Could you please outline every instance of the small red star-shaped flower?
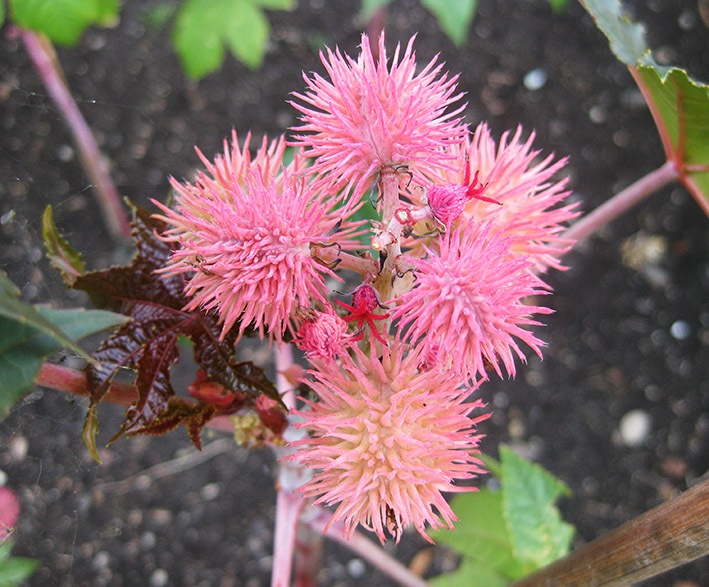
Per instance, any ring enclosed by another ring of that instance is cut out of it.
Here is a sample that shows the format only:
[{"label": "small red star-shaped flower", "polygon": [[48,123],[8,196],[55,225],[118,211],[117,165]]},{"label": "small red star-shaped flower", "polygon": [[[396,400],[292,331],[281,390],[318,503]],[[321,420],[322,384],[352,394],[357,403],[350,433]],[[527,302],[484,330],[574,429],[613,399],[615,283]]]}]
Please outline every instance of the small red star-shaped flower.
[{"label": "small red star-shaped flower", "polygon": [[344,320],[348,322],[356,320],[359,331],[351,340],[354,342],[361,340],[364,336],[363,327],[365,323],[369,326],[371,331],[375,338],[384,344],[388,344],[378,331],[374,322],[376,320],[385,320],[390,316],[389,311],[383,315],[374,314],[373,310],[381,305],[376,290],[371,286],[367,284],[362,284],[353,291],[352,296],[352,306],[346,304],[336,299],[335,303],[351,312],[349,316],[344,317]]}]

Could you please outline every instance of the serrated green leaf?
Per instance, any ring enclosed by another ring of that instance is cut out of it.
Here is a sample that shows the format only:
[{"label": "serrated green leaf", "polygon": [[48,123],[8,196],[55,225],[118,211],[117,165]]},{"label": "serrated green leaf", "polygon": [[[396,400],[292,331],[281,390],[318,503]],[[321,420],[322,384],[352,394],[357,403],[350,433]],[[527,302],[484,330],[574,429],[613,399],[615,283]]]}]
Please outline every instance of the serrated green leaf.
[{"label": "serrated green leaf", "polygon": [[473,560],[467,557],[462,558],[459,568],[454,572],[432,578],[429,582],[435,587],[505,587],[510,581],[485,565],[479,561]]},{"label": "serrated green leaf", "polygon": [[421,0],[421,4],[431,12],[436,18],[442,31],[452,40],[455,45],[459,47],[463,45],[467,38],[470,26],[477,11],[478,4],[478,0]]},{"label": "serrated green leaf", "polygon": [[501,492],[493,492],[485,488],[477,492],[466,493],[456,496],[451,505],[454,512],[459,519],[454,530],[440,530],[430,533],[436,542],[447,544],[464,556],[490,569],[490,571],[512,580],[523,577],[528,571],[515,559],[513,549],[509,539],[506,523],[503,513],[502,496]]},{"label": "serrated green leaf", "polygon": [[270,32],[269,24],[262,10],[256,5],[254,0],[187,0],[180,9],[176,21],[172,39],[185,71],[190,78],[199,79],[221,67],[224,57],[224,46],[228,47],[234,56],[249,67],[256,68],[261,65]]},{"label": "serrated green leaf", "polygon": [[43,217],[42,229],[45,249],[51,265],[60,272],[65,283],[68,287],[72,286],[77,277],[85,273],[85,265],[81,255],[73,249],[69,243],[62,237],[57,228],[54,221],[51,206],[46,207]]},{"label": "serrated green leaf", "polygon": [[672,162],[679,175],[679,179],[697,201],[704,211],[709,216],[709,86],[691,79],[683,69],[660,66],[654,60],[645,40],[645,32],[642,26],[632,22],[623,15],[621,5],[615,0],[581,0],[586,9],[609,40],[612,51],[620,61],[628,65],[647,102],[661,137],[667,159]]},{"label": "serrated green leaf", "polygon": [[390,4],[392,0],[362,0],[362,5],[360,13],[360,17],[363,22],[368,22],[376,12],[377,10]]},{"label": "serrated green leaf", "polygon": [[119,0],[10,0],[11,15],[18,26],[42,33],[58,44],[69,45],[75,45],[78,41],[85,29],[92,25],[111,26],[117,21],[119,12]]},{"label": "serrated green leaf", "polygon": [[[0,317],[0,371],[3,375],[3,383],[0,389],[0,412],[4,412],[24,394],[33,388],[36,375],[45,359],[48,355],[61,349],[65,344],[55,337],[27,322],[19,322],[12,318]],[[126,321],[127,317],[107,311],[76,309],[54,309],[41,306],[33,309],[48,323],[52,324],[72,340],[77,339],[106,329]]]},{"label": "serrated green leaf", "polygon": [[525,460],[506,447],[500,447],[500,453],[503,470],[502,497],[503,514],[506,521],[510,543],[517,559],[527,565],[530,572],[547,565],[568,553],[574,532],[573,526],[562,521],[559,511],[554,504],[558,496],[570,494],[566,485],[539,466]]}]

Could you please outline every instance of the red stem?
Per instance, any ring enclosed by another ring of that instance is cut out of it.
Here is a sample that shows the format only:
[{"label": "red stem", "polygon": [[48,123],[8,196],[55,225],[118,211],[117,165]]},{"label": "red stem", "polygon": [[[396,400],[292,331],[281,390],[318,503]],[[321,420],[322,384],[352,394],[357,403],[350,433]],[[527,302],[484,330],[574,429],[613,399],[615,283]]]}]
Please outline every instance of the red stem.
[{"label": "red stem", "polygon": [[[85,372],[45,362],[35,379],[35,383],[44,387],[88,397],[90,396],[90,389]],[[129,406],[138,399],[138,392],[133,385],[116,382],[112,382],[108,392],[102,401],[124,406]],[[232,433],[234,428],[229,416],[218,416],[209,421],[206,426]]]},{"label": "red stem", "polygon": [[116,238],[128,237],[130,233],[129,219],[121,202],[121,198],[110,176],[93,134],[72,97],[51,42],[45,36],[26,30],[20,29],[20,35],[26,50],[39,76],[65,120],[74,140],[82,163],[91,183],[98,196],[105,221],[112,236]]},{"label": "red stem", "polygon": [[576,241],[577,244],[603,226],[607,224],[650,195],[672,181],[678,179],[679,175],[673,162],[667,161],[659,168],[641,178],[608,200],[603,204],[577,221],[565,232],[561,235],[559,239]]}]

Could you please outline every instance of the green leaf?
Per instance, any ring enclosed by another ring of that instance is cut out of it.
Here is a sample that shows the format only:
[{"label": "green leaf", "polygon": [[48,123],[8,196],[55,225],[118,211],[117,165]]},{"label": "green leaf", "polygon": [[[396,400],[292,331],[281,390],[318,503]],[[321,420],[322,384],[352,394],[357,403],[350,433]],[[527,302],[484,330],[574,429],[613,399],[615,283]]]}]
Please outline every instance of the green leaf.
[{"label": "green leaf", "polygon": [[296,0],[255,0],[256,4],[263,8],[267,10],[272,10],[291,11],[295,9],[296,5]]},{"label": "green leaf", "polygon": [[[19,299],[19,289],[9,280],[4,272],[0,271],[0,317],[23,326],[48,334],[59,342],[59,347],[66,346],[70,348],[89,361],[89,356],[58,326],[42,315],[37,308]],[[0,339],[0,349],[4,348],[3,339]],[[12,329],[9,329],[8,335],[12,335]]]},{"label": "green leaf", "polygon": [[360,17],[363,22],[369,22],[378,9],[385,7],[390,4],[392,0],[362,0],[362,5],[360,13]]},{"label": "green leaf", "polygon": [[574,532],[573,526],[562,521],[560,514],[554,503],[560,495],[569,495],[569,489],[560,481],[536,464],[531,463],[520,457],[507,447],[501,447],[500,452],[503,471],[502,484],[503,512],[507,525],[511,545],[517,559],[531,566],[530,572],[546,565],[568,553]]},{"label": "green leaf", "polygon": [[436,587],[504,587],[509,584],[510,580],[502,576],[480,562],[464,556],[461,560],[459,568],[454,572],[434,577],[430,580],[430,584]]},{"label": "green leaf", "polygon": [[5,19],[6,10],[5,7],[5,0],[0,0],[0,27],[2,27],[4,23]]},{"label": "green leaf", "polygon": [[[34,380],[43,362],[48,355],[61,349],[66,344],[42,328],[36,327],[34,323],[25,322],[4,316],[0,316],[0,371],[3,375],[3,384],[0,390],[0,411],[5,411],[25,393],[29,392],[34,387]],[[125,316],[104,311],[95,311],[80,309],[58,310],[43,306],[34,308],[43,321],[51,324],[72,339],[78,339],[127,321]],[[72,342],[72,348],[77,346]]]},{"label": "green leaf", "polygon": [[567,8],[568,4],[568,0],[548,0],[553,12],[557,14],[561,13]]},{"label": "green leaf", "polygon": [[458,47],[462,46],[466,41],[469,29],[477,10],[478,4],[478,0],[421,0],[421,4],[431,12],[436,18],[442,30],[453,42]]},{"label": "green leaf", "polygon": [[521,578],[528,572],[515,558],[512,545],[510,541],[503,512],[502,493],[483,489],[482,490],[459,495],[452,501],[452,508],[459,520],[454,531],[448,530],[435,531],[431,533],[434,540],[451,546],[462,555],[489,569],[489,570],[510,580]]},{"label": "green leaf", "polygon": [[43,33],[53,41],[59,44],[75,46],[85,29],[92,25],[105,26],[111,26],[115,24],[118,18],[119,10],[119,0],[10,0],[10,5],[14,21],[18,26]]},{"label": "green leaf", "polygon": [[71,288],[77,277],[85,273],[85,265],[82,258],[61,235],[58,231],[53,219],[52,209],[50,205],[46,207],[43,217],[43,237],[47,256],[52,266],[60,272],[66,285]]},{"label": "green leaf", "polygon": [[231,23],[224,32],[224,42],[230,49],[234,56],[251,69],[258,69],[262,64],[267,42],[270,35],[270,26],[262,10],[247,0],[233,0],[230,4],[230,10],[225,12],[225,16]]},{"label": "green leaf", "polygon": [[20,557],[11,557],[0,559],[0,587],[9,587],[18,586],[35,572],[40,565],[39,561],[32,559]]},{"label": "green leaf", "polygon": [[694,197],[705,212],[709,216],[709,86],[691,79],[683,69],[659,66],[654,60],[645,40],[645,32],[642,26],[631,22],[622,12],[622,6],[615,0],[581,0],[586,9],[609,40],[612,51],[620,61],[628,65],[648,104],[661,138],[667,159],[672,162],[679,175],[679,180]]},{"label": "green leaf", "polygon": [[180,9],[176,21],[172,39],[185,71],[190,78],[199,79],[221,67],[224,57],[224,46],[228,47],[235,57],[251,68],[258,68],[261,64],[270,32],[269,24],[262,10],[256,5],[255,0],[187,0]]}]

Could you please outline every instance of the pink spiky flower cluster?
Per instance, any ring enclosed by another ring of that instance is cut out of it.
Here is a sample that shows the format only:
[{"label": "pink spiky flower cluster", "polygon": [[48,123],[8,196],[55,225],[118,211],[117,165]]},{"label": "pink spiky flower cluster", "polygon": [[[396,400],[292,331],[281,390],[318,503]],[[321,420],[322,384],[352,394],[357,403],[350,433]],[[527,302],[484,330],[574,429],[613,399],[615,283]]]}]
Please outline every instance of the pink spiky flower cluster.
[{"label": "pink spiky flower cluster", "polygon": [[439,76],[442,67],[434,58],[421,71],[417,70],[412,37],[400,59],[400,46],[396,47],[391,63],[387,65],[387,54],[383,34],[379,41],[379,61],[375,62],[368,38],[363,35],[360,57],[356,60],[328,49],[321,59],[330,77],[329,81],[316,74],[305,78],[308,89],[304,94],[294,93],[301,102],[291,102],[302,114],[303,124],[293,129],[307,134],[296,135],[294,144],[306,147],[305,154],[313,160],[310,172],[317,174],[333,184],[333,189],[354,189],[355,197],[361,195],[385,168],[409,167],[418,171],[434,171],[449,160],[446,147],[462,142],[467,130],[458,117],[464,106],[459,106],[453,111],[446,110],[461,98],[462,94],[456,92],[456,77]]},{"label": "pink spiky flower cluster", "polygon": [[[426,537],[426,527],[452,527],[455,518],[442,493],[471,489],[456,484],[481,474],[476,426],[488,414],[469,416],[484,403],[469,398],[491,374],[515,376],[516,361],[526,359],[523,344],[540,357],[543,343],[529,328],[540,324],[535,317],[551,311],[530,300],[551,291],[538,274],[551,267],[560,268],[560,256],[571,244],[560,236],[564,224],[576,216],[574,206],[567,204],[566,179],[553,179],[565,164],[532,149],[533,135],[522,141],[521,129],[495,143],[484,123],[470,136],[461,120],[456,77],[448,78],[434,60],[418,71],[411,39],[402,55],[399,46],[388,63],[384,35],[379,40],[379,62],[365,34],[357,60],[328,50],[322,60],[329,77],[305,76],[307,89],[293,105],[302,113],[294,163],[282,168],[284,141],[264,142],[253,157],[233,139],[213,164],[201,157],[208,170],[191,183],[172,182],[178,198],[175,210],[160,206],[169,228],[161,237],[178,245],[165,272],[187,275],[188,308],[216,311],[225,332],[252,326],[280,346],[289,330],[311,367],[304,379],[314,393],[297,412],[309,437],[294,444],[300,450],[290,458],[314,470],[313,479],[300,489],[318,503],[336,506],[332,521],[343,522],[350,536],[358,524],[375,532],[383,543],[388,532],[398,540],[409,525]],[[379,193],[381,218],[372,222],[370,247],[381,252],[376,260],[368,249],[355,255],[357,224],[350,220],[365,190],[374,185]],[[326,279],[339,277],[340,268],[361,275],[350,305],[328,290]]]},{"label": "pink spiky flower cluster", "polygon": [[473,434],[475,424],[489,415],[472,419],[467,416],[472,410],[483,406],[482,402],[464,403],[467,395],[455,374],[419,370],[421,359],[418,350],[404,354],[404,346],[394,339],[379,359],[373,345],[367,355],[356,347],[352,356],[344,355],[340,364],[313,361],[311,387],[319,397],[317,402],[306,401],[311,410],[300,412],[304,426],[313,432],[313,437],[297,443],[305,447],[298,454],[301,464],[321,470],[303,489],[305,496],[318,496],[316,503],[339,504],[332,520],[343,520],[350,536],[358,523],[375,532],[383,543],[386,530],[398,540],[404,528],[412,525],[428,540],[424,525],[452,528],[455,516],[441,493],[462,490],[453,484],[454,480],[468,479],[483,471],[476,449],[480,436]]}]

